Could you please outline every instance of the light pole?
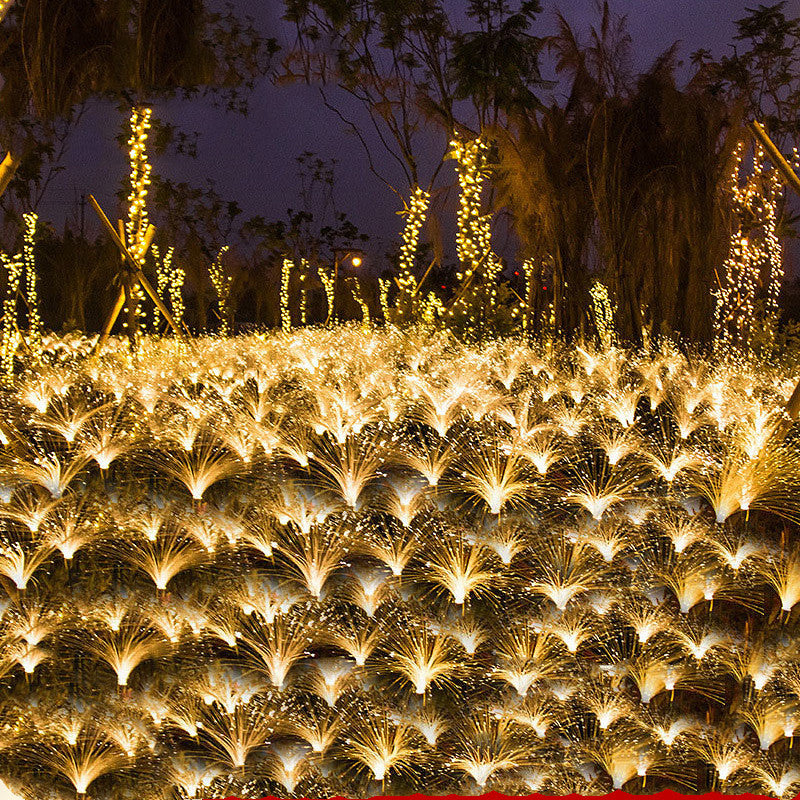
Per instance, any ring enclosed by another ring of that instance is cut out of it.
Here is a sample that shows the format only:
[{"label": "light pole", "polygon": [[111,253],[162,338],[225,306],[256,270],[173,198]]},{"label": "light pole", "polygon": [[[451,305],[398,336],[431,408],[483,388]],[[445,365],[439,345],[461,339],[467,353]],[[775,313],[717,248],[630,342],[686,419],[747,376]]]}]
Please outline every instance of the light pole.
[{"label": "light pole", "polygon": [[334,325],[337,321],[337,301],[336,303],[339,267],[340,263],[349,258],[352,266],[356,268],[360,267],[363,262],[363,251],[352,249],[347,250],[339,248],[335,248],[334,253],[333,295],[332,302],[332,307],[328,316],[332,318]]}]

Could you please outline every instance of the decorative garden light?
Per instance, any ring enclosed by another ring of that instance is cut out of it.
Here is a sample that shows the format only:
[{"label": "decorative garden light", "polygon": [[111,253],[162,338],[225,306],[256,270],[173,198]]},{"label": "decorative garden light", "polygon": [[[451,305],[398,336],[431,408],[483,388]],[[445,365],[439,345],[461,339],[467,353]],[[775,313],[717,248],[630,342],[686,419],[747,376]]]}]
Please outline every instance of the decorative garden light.
[{"label": "decorative garden light", "polygon": [[217,298],[218,313],[220,320],[220,336],[227,337],[229,324],[228,322],[230,310],[229,305],[230,295],[233,278],[225,274],[222,263],[223,258],[230,248],[227,245],[222,247],[209,267],[209,272],[211,279]]},{"label": "decorative garden light", "polygon": [[128,217],[125,227],[126,240],[130,253],[141,267],[146,249],[145,236],[149,223],[146,203],[150,185],[152,168],[149,162],[146,145],[151,126],[152,108],[133,107],[130,121],[131,135],[128,141],[131,172],[130,177],[131,189],[128,199],[129,206]]},{"label": "decorative garden light", "polygon": [[602,348],[607,349],[612,346],[614,335],[614,311],[609,296],[607,288],[603,283],[595,280],[590,289],[595,322]]},{"label": "decorative garden light", "polygon": [[25,265],[21,254],[10,257],[4,253],[0,253],[0,262],[5,267],[6,275],[6,293],[3,303],[2,334],[2,370],[4,378],[10,379],[13,374],[14,358],[19,338],[17,330],[17,317],[16,313],[17,295]]},{"label": "decorative garden light", "polygon": [[106,800],[125,799],[133,778],[155,796],[265,794],[276,781],[288,792],[312,794],[329,781],[348,796],[404,790],[424,791],[434,769],[442,791],[598,792],[664,785],[678,775],[698,790],[713,789],[699,763],[728,791],[791,791],[800,754],[792,745],[800,702],[796,649],[800,556],[790,537],[800,513],[800,460],[782,406],[793,375],[779,367],[688,357],[668,343],[644,353],[587,345],[572,349],[503,339],[472,347],[427,331],[369,330],[353,325],[201,340],[196,352],[172,337],[142,335],[135,357],[118,338],[91,359],[92,341],[45,337],[39,366],[21,352],[22,373],[3,388],[0,431],[0,678],[15,691],[0,706],[0,777],[22,776],[29,798],[78,791]]},{"label": "decorative garden light", "polygon": [[281,323],[281,327],[283,331],[289,331],[291,327],[290,292],[290,284],[291,272],[295,265],[292,259],[285,257],[282,262],[281,275],[280,305]]},{"label": "decorative garden light", "polygon": [[755,319],[759,291],[763,291],[766,315],[774,315],[778,309],[778,296],[784,272],[781,246],[777,235],[778,205],[783,191],[778,169],[765,166],[765,154],[760,144],[756,144],[753,154],[753,171],[742,184],[740,176],[745,149],[743,141],[736,150],[730,182],[730,191],[738,226],[732,234],[730,252],[723,266],[716,290],[715,325],[717,340],[722,344],[733,342],[749,344]]},{"label": "decorative garden light", "polygon": [[[157,245],[152,245],[151,249],[156,263],[157,277],[157,290],[160,297],[169,301],[174,320],[180,327],[185,312],[185,308],[182,293],[183,286],[185,279],[185,270],[174,264],[174,248],[170,247],[162,259]],[[159,310],[154,307],[154,331],[158,328],[160,314]]]},{"label": "decorative garden light", "polygon": [[25,291],[28,313],[29,332],[28,343],[32,351],[37,358],[41,352],[42,342],[42,323],[39,311],[38,300],[36,266],[34,252],[34,241],[38,219],[36,213],[25,213],[23,217],[25,228],[23,240],[23,260],[25,268]]},{"label": "decorative garden light", "polygon": [[424,224],[430,202],[431,193],[420,187],[416,187],[402,213],[407,218],[403,229],[398,266],[397,284],[399,291],[397,306],[404,315],[412,314],[413,304],[413,299],[417,291],[417,279],[414,273],[421,229]]},{"label": "decorative garden light", "polygon": [[457,223],[456,246],[461,269],[455,274],[458,282],[457,295],[448,312],[449,319],[465,318],[469,329],[475,331],[478,321],[474,316],[477,312],[469,298],[482,285],[485,296],[483,301],[489,309],[493,309],[497,299],[497,279],[503,264],[491,250],[491,214],[482,214],[482,202],[481,197],[483,185],[490,172],[486,159],[491,144],[479,137],[471,141],[454,140],[450,143],[452,157],[456,159],[461,193]]}]

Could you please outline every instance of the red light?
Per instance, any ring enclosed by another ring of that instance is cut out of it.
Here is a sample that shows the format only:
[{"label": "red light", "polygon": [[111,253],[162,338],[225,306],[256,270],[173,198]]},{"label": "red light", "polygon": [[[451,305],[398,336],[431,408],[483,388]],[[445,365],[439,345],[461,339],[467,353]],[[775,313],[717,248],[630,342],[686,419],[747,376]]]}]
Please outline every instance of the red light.
[{"label": "red light", "polygon": [[515,276],[519,276],[519,272],[517,271],[515,271],[514,274]]},{"label": "red light", "polygon": [[446,289],[446,285],[441,285],[442,290],[443,289]]},{"label": "red light", "polygon": [[547,290],[547,286],[545,285],[543,285],[543,290],[547,291],[545,290]]}]

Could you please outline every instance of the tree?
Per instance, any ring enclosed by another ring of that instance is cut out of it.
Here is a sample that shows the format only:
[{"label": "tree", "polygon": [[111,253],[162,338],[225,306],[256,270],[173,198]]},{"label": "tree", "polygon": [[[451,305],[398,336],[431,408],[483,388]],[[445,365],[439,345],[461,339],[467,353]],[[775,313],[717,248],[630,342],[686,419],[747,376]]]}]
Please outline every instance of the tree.
[{"label": "tree", "polygon": [[277,45],[229,8],[223,12],[211,12],[203,0],[72,0],[17,0],[2,23],[4,35],[0,43],[0,136],[8,152],[0,168],[0,195],[7,187],[23,160],[53,136],[58,126],[68,124],[84,101],[93,96],[124,98],[131,104],[141,104],[157,96],[215,91],[231,108],[246,110],[246,95],[256,76],[264,74]]},{"label": "tree", "polygon": [[596,110],[587,143],[587,165],[591,192],[598,225],[598,249],[603,259],[604,277],[618,308],[617,329],[627,341],[640,342],[644,331],[681,335],[693,341],[710,342],[712,335],[714,275],[727,253],[730,240],[730,208],[726,190],[742,128],[735,111],[691,84],[682,91],[675,85],[673,56],[669,51],[642,76],[628,99],[611,98]]},{"label": "tree", "polygon": [[59,125],[68,125],[78,107],[90,96],[105,90],[109,77],[109,62],[113,58],[114,20],[109,4],[91,0],[77,0],[67,3],[50,0],[18,0],[0,23],[4,34],[0,42],[0,135],[7,152],[0,168],[0,195],[5,191],[23,160],[41,143],[51,140]]},{"label": "tree", "polygon": [[510,115],[508,125],[493,129],[492,133],[498,144],[499,165],[494,179],[498,190],[496,205],[509,208],[527,266],[533,274],[525,276],[531,284],[529,317],[531,330],[542,330],[548,323],[548,305],[552,302],[553,323],[558,331],[577,331],[588,314],[588,260],[594,221],[585,160],[585,144],[589,121],[581,115],[573,116],[555,104],[544,113],[518,113]]},{"label": "tree", "polygon": [[775,141],[782,145],[796,142],[800,136],[800,18],[788,18],[785,13],[786,1],[746,9],[747,15],[736,21],[737,32],[731,54],[714,61],[708,51],[702,50],[695,52],[692,57],[695,63],[704,67],[708,74],[710,91],[743,103],[746,117],[757,119],[766,125]]},{"label": "tree", "polygon": [[[342,3],[337,0],[284,0],[286,20],[296,26],[295,46],[285,59],[280,81],[300,80],[318,86],[323,103],[344,122],[364,146],[371,171],[403,201],[417,186],[432,186],[441,167],[447,150],[448,135],[455,125],[452,84],[448,70],[453,33],[449,19],[439,0],[411,0],[402,3],[370,0]],[[356,100],[367,114],[372,132],[368,132],[337,105],[331,91],[333,86]],[[430,137],[424,123],[432,113],[443,122],[447,132],[440,145],[440,157],[431,159],[421,154],[430,149]],[[387,157],[401,172],[405,185],[397,185],[381,163]],[[369,141],[374,133],[377,147]]]},{"label": "tree", "polygon": [[[405,228],[397,277],[396,320],[413,320],[424,299],[419,283],[430,270],[416,268],[421,229],[426,220],[434,237],[441,228],[436,218],[451,192],[436,184],[455,139],[468,142],[479,137],[481,126],[497,120],[509,109],[536,105],[535,90],[542,85],[537,63],[542,42],[527,31],[539,8],[538,2],[511,0],[471,0],[468,11],[478,28],[464,32],[456,29],[442,0],[406,0],[402,3],[373,0],[342,3],[337,0],[285,0],[286,18],[297,27],[296,45],[285,62],[283,80],[301,80],[318,85],[324,104],[343,120],[364,146],[371,170],[401,199]],[[332,86],[358,101],[370,121],[367,126],[346,114],[336,101]],[[403,186],[391,179],[379,156],[398,167],[403,179]],[[441,266],[443,246],[434,240],[434,263]],[[461,275],[473,274],[464,266]],[[438,129],[431,130],[430,121],[436,122]]]},{"label": "tree", "polygon": [[500,112],[539,107],[540,103],[533,90],[545,85],[540,73],[539,58],[545,40],[530,34],[527,29],[542,9],[538,0],[525,0],[514,13],[508,0],[470,0],[467,13],[479,26],[477,30],[455,34],[449,68],[454,84],[454,96],[456,100],[470,100],[474,105],[480,129],[499,122]]}]

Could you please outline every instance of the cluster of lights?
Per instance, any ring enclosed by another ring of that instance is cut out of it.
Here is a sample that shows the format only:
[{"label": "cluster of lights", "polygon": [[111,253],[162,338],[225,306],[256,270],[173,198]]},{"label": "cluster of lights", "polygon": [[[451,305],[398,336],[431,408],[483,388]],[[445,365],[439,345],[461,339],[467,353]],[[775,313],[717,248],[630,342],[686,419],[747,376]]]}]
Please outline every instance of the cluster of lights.
[{"label": "cluster of lights", "polygon": [[[123,317],[122,327],[128,335],[135,346],[138,344],[141,334],[142,305],[145,299],[145,295],[138,282],[132,281],[129,285],[128,303],[123,307],[124,319]],[[131,310],[132,314],[128,315]],[[132,324],[130,321],[132,316]]]},{"label": "cluster of lights", "polygon": [[402,240],[398,268],[397,284],[399,291],[397,302],[398,309],[405,314],[412,315],[413,299],[417,292],[417,279],[415,275],[416,259],[421,229],[424,224],[430,203],[431,193],[418,186],[411,196],[408,204],[402,213],[407,217],[402,234]]},{"label": "cluster of lights", "polygon": [[447,311],[443,302],[435,292],[428,292],[421,302],[419,316],[423,323],[429,326],[433,326],[445,317]]},{"label": "cluster of lights", "polygon": [[185,311],[185,307],[183,299],[182,290],[185,280],[185,271],[182,267],[173,266],[170,274],[170,278],[168,286],[169,298],[173,316],[178,326],[180,326],[184,316]]},{"label": "cluster of lights", "polygon": [[42,342],[42,321],[39,311],[36,268],[34,245],[38,219],[36,213],[30,212],[23,215],[23,221],[25,226],[23,238],[23,260],[25,268],[25,296],[27,307],[29,328],[28,337],[28,344],[36,359],[41,354]]},{"label": "cluster of lights", "polygon": [[148,107],[133,107],[130,121],[131,135],[128,141],[129,149],[131,190],[128,199],[129,206],[128,217],[125,227],[127,247],[135,262],[142,268],[147,247],[146,242],[146,233],[149,223],[146,202],[151,180],[151,166],[149,162],[146,145],[151,125],[152,109]]},{"label": "cluster of lights", "polygon": [[614,344],[614,334],[615,330],[614,319],[614,311],[607,288],[601,281],[595,281],[590,289],[594,319],[601,345],[606,350]]},{"label": "cluster of lights", "polygon": [[523,332],[530,333],[532,328],[530,319],[534,301],[536,285],[536,280],[538,272],[536,268],[536,259],[526,259],[523,263],[522,267],[525,281],[525,302],[522,317]]},{"label": "cluster of lights", "polygon": [[12,377],[15,356],[21,337],[19,333],[17,321],[17,300],[23,279],[28,321],[28,336],[26,342],[29,351],[35,362],[41,357],[43,328],[38,303],[37,280],[34,247],[38,218],[35,213],[30,212],[23,215],[24,228],[22,253],[11,256],[0,252],[0,260],[6,271],[6,294],[3,304],[2,326],[0,346],[0,368],[5,379]]},{"label": "cluster of lights", "polygon": [[[178,326],[181,325],[185,312],[185,306],[182,292],[185,281],[185,270],[174,264],[174,247],[169,248],[162,259],[158,247],[154,244],[151,249],[156,264],[157,286],[157,291],[160,298],[169,301],[173,318]],[[157,332],[160,320],[160,312],[154,306],[153,330]]]},{"label": "cluster of lights", "polygon": [[347,279],[347,283],[350,287],[353,295],[360,308],[362,317],[362,322],[363,326],[369,328],[371,321],[369,307],[364,297],[359,284],[356,278],[353,276]]},{"label": "cluster of lights", "polygon": [[[491,250],[491,215],[482,213],[481,193],[484,183],[490,172],[486,162],[490,145],[482,136],[470,141],[451,141],[451,156],[457,161],[458,177],[461,190],[457,220],[456,244],[458,257],[461,267],[456,276],[458,283],[456,299],[448,310],[448,316],[452,319],[465,317],[468,321],[467,328],[476,329],[478,322],[475,314],[491,312],[495,307],[497,300],[497,279],[502,269],[502,263]],[[475,309],[474,295],[481,287],[486,294]],[[474,281],[481,286],[469,286]]]},{"label": "cluster of lights", "polygon": [[294,261],[286,256],[282,261],[281,276],[280,304],[281,326],[283,331],[288,331],[292,328],[291,321],[290,298],[290,285],[291,271],[294,267]]},{"label": "cluster of lights", "polygon": [[24,268],[24,262],[21,253],[10,257],[4,253],[0,252],[0,261],[3,265],[6,273],[6,293],[3,304],[1,355],[2,361],[1,368],[4,379],[9,380],[13,374],[14,358],[19,340],[19,335],[17,325],[17,297]]},{"label": "cluster of lights", "polygon": [[328,270],[324,266],[320,265],[318,269],[318,275],[325,291],[327,307],[327,317],[329,321],[332,318],[335,301],[335,273],[333,269]]},{"label": "cluster of lights", "polygon": [[747,346],[758,323],[758,302],[761,295],[767,317],[776,315],[778,309],[778,298],[784,271],[781,247],[777,233],[778,209],[782,195],[782,184],[777,170],[766,168],[764,152],[759,145],[754,148],[752,173],[741,182],[742,163],[745,152],[744,143],[740,143],[736,152],[730,182],[730,193],[736,220],[736,227],[731,238],[729,254],[724,263],[715,293],[714,329],[716,341],[722,345],[737,344]]},{"label": "cluster of lights", "polygon": [[782,406],[795,377],[787,370],[689,357],[665,341],[645,354],[588,345],[572,350],[506,339],[471,348],[432,332],[369,331],[357,325],[222,339],[208,336],[189,353],[174,338],[142,336],[136,358],[115,338],[97,359],[80,343],[46,336],[42,367],[25,372],[4,390],[0,436],[0,625],[0,668],[7,694],[0,706],[0,778],[22,780],[27,797],[91,793],[94,800],[153,800],[167,796],[364,796],[429,790],[432,773],[441,793],[598,794],[680,780],[699,791],[707,787],[697,762],[707,764],[719,792],[794,795],[800,778],[800,754],[791,744],[800,724],[800,691],[795,644],[800,623],[800,555],[779,520],[800,520],[800,456]]},{"label": "cluster of lights", "polygon": [[309,276],[311,267],[309,263],[306,259],[301,257],[300,261],[301,267],[299,272],[300,292],[299,307],[300,325],[304,326],[307,324],[308,306],[308,293],[306,287],[306,283]]},{"label": "cluster of lights", "polygon": [[378,278],[379,302],[383,321],[388,321],[390,317],[389,304],[389,295],[392,283],[391,279],[382,278]]},{"label": "cluster of lights", "polygon": [[[151,181],[151,170],[147,150],[147,142],[151,125],[152,108],[134,106],[131,111],[130,124],[131,133],[128,140],[130,171],[130,192],[128,196],[128,217],[125,223],[123,241],[134,262],[140,269],[144,267],[146,253],[149,245],[147,231],[149,224],[146,201]],[[127,279],[126,303],[122,310],[124,316],[122,325],[133,342],[137,342],[141,332],[142,304],[144,300],[144,293],[136,280]]]},{"label": "cluster of lights", "polygon": [[224,337],[228,335],[230,309],[229,304],[233,277],[225,274],[223,267],[223,257],[230,250],[229,246],[225,245],[220,250],[209,268],[210,277],[217,297],[218,313],[220,320],[220,335]]},{"label": "cluster of lights", "polygon": [[[299,324],[304,327],[307,323],[308,309],[308,301],[306,283],[312,267],[306,258],[301,257],[299,270],[294,259],[287,256],[282,260],[280,295],[280,307],[281,327],[284,332],[292,329],[291,300],[291,274],[293,270],[298,274],[299,292],[298,310]],[[318,270],[319,277],[325,288],[328,305],[329,313],[333,307],[333,277],[329,277],[321,266]]]}]

